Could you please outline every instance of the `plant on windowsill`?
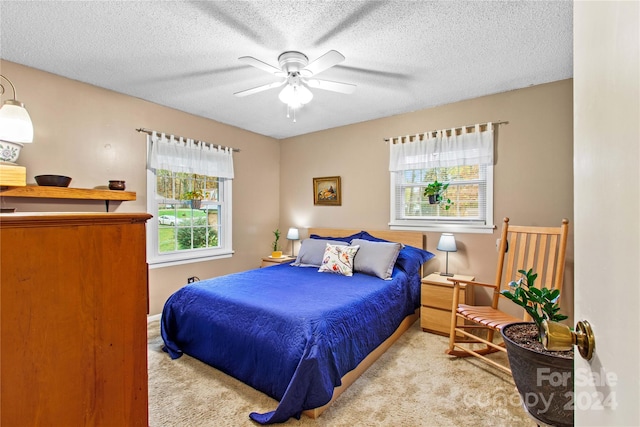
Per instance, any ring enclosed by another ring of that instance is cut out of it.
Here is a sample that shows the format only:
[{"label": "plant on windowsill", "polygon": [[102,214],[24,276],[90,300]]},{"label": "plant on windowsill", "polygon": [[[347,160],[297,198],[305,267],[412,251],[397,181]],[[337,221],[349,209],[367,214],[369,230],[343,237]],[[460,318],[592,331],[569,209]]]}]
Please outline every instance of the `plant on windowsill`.
[{"label": "plant on windowsill", "polygon": [[275,239],[272,244],[272,252],[271,257],[274,258],[281,258],[282,256],[282,252],[279,248],[279,243],[280,233],[279,229],[277,229],[273,231],[273,232]]},{"label": "plant on windowsill", "polygon": [[513,378],[526,410],[536,419],[548,425],[561,426],[573,426],[574,420],[572,405],[573,387],[573,350],[565,351],[554,351],[546,350],[541,341],[542,321],[560,321],[568,318],[559,312],[560,308],[558,302],[560,291],[533,287],[538,274],[530,270],[517,270],[522,275],[520,279],[509,283],[509,289],[501,291],[502,295],[524,308],[534,322],[516,322],[503,327],[501,333],[506,347]]},{"label": "plant on windowsill", "polygon": [[183,192],[182,196],[182,200],[190,200],[191,202],[192,209],[200,209],[201,205],[201,202],[204,198],[204,193],[200,190],[195,190],[191,191]]},{"label": "plant on windowsill", "polygon": [[438,182],[437,179],[434,182],[430,183],[426,186],[424,191],[423,196],[428,198],[430,204],[438,204],[447,211],[454,204],[451,200],[442,196],[447,189],[450,183],[446,183]]}]

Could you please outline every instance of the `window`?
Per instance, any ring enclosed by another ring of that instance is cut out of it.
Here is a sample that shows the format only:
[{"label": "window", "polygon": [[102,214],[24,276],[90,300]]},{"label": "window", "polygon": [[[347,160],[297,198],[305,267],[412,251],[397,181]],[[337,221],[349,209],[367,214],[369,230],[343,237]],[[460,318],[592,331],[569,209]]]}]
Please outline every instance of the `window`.
[{"label": "window", "polygon": [[[154,216],[147,224],[147,254],[149,265],[158,267],[230,256],[232,252],[231,228],[232,220],[231,213],[232,179],[187,171],[183,161],[173,166],[169,163],[157,161],[157,153],[155,161],[165,167],[152,168],[151,153],[150,149],[150,164],[147,170],[147,202],[148,212]],[[200,195],[196,200],[185,193],[199,191]],[[163,142],[151,137],[150,143]],[[175,157],[175,150],[170,156]]]},{"label": "window", "polygon": [[[469,135],[464,127],[458,135],[454,129],[447,135],[446,131],[438,131],[433,139],[430,134],[416,135],[414,142],[392,144],[390,165],[391,183],[391,210],[390,227],[394,229],[488,233],[493,231],[493,167],[492,163],[493,141],[493,133],[480,136],[478,124],[478,133]],[[430,204],[427,197],[423,196],[426,186],[436,180],[449,184],[443,196],[453,202],[447,210],[443,204]],[[483,151],[490,153],[489,158],[482,154]],[[483,137],[486,141],[480,141]]]},{"label": "window", "polygon": [[[410,170],[392,173],[392,196],[393,204],[391,225],[397,229],[404,227],[411,228],[436,228],[443,231],[454,230],[458,231],[465,228],[476,228],[488,225],[492,228],[493,221],[486,219],[492,217],[490,208],[492,197],[490,189],[492,185],[492,167],[484,165],[474,165]],[[441,182],[450,183],[444,195],[453,202],[448,210],[438,204],[431,204],[423,195],[426,185],[436,179]]]},{"label": "window", "polygon": [[[148,203],[149,211],[154,217],[148,225],[148,233],[151,241],[149,255],[150,264],[154,264],[189,260],[193,261],[230,254],[225,234],[230,230],[230,216],[228,211],[230,206],[231,180],[203,175],[157,170],[155,174],[150,171]],[[197,190],[202,190],[204,198],[200,200],[183,200],[182,195],[187,191]]]}]

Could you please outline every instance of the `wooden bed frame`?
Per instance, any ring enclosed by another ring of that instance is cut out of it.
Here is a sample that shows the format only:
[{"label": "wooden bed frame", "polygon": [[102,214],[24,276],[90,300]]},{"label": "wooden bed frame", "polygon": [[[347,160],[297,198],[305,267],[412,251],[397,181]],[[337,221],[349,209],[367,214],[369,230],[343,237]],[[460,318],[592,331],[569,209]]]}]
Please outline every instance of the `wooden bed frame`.
[{"label": "wooden bed frame", "polygon": [[[419,307],[413,314],[406,317],[401,323],[394,333],[375,349],[357,366],[351,371],[344,375],[341,379],[342,384],[338,387],[334,388],[332,399],[326,404],[320,407],[303,411],[306,416],[314,419],[318,417],[361,375],[383,354],[394,344],[397,339],[421,316]],[[401,231],[379,231],[365,230],[370,234],[375,237],[412,246],[423,249],[426,248],[426,236],[419,232]],[[322,236],[341,237],[352,235],[361,231],[360,229],[341,229],[319,228],[308,228],[309,235],[314,234]]]}]

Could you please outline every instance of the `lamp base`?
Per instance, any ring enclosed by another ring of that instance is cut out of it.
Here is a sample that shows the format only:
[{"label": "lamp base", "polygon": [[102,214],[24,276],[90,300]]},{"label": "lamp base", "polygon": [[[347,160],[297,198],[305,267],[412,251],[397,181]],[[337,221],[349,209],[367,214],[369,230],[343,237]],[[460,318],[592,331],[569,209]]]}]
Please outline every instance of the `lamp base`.
[{"label": "lamp base", "polygon": [[453,277],[455,275],[452,273],[440,273],[441,276]]}]

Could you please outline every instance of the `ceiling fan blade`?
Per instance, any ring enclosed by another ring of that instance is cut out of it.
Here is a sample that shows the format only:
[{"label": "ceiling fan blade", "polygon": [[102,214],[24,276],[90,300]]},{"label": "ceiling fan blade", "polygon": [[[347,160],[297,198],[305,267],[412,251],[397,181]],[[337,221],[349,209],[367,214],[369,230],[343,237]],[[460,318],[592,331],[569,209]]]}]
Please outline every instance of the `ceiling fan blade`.
[{"label": "ceiling fan blade", "polygon": [[239,58],[239,60],[247,64],[277,76],[286,76],[286,73],[280,69],[273,66],[250,56],[244,56]]},{"label": "ceiling fan blade", "polygon": [[314,79],[304,80],[309,86],[313,88],[327,90],[347,94],[351,94],[355,92],[357,86],[352,84],[331,81],[325,80]]},{"label": "ceiling fan blade", "polygon": [[287,80],[285,80],[281,82],[276,82],[256,87],[238,92],[234,93],[234,95],[238,97],[242,97],[250,95],[281,86],[285,84]]},{"label": "ceiling fan blade", "polygon": [[303,69],[309,72],[313,75],[317,74],[345,60],[345,57],[340,53],[334,50],[331,50],[325,54],[309,64]]}]

